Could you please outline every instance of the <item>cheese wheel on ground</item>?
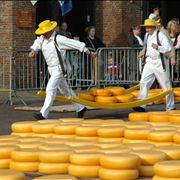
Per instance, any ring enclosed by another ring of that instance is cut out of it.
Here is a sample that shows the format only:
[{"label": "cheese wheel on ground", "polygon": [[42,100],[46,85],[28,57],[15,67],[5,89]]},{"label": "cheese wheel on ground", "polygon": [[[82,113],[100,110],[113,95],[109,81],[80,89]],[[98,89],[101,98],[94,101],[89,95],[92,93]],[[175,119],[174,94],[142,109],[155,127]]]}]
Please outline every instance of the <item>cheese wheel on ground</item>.
[{"label": "cheese wheel on ground", "polygon": [[33,180],[76,180],[78,179],[74,177],[69,175],[45,175],[47,176],[42,176],[34,178]]},{"label": "cheese wheel on ground", "polygon": [[124,141],[123,140],[123,138],[98,138],[98,142],[116,142],[116,143]]},{"label": "cheese wheel on ground", "polygon": [[69,161],[70,156],[73,152],[74,151],[66,150],[51,150],[47,151],[44,151],[39,153],[39,160],[40,162],[49,163],[68,163]]},{"label": "cheese wheel on ground", "polygon": [[49,174],[66,174],[68,173],[68,169],[69,163],[44,163],[40,162],[39,165],[38,170],[40,173]]},{"label": "cheese wheel on ground", "polygon": [[22,137],[17,140],[20,142],[35,142],[39,141],[39,142],[43,140],[45,138],[39,137]]},{"label": "cheese wheel on ground", "polygon": [[81,123],[83,119],[84,118],[60,118],[60,120],[64,123]]},{"label": "cheese wheel on ground", "polygon": [[180,114],[171,114],[173,115],[169,115],[169,122],[176,123],[180,123]]},{"label": "cheese wheel on ground", "polygon": [[151,131],[148,135],[148,140],[158,142],[173,142],[173,137],[176,132],[176,131],[171,130],[167,131],[163,130],[153,130],[155,131]]},{"label": "cheese wheel on ground", "polygon": [[73,176],[78,177],[90,178],[94,178],[98,177],[98,174],[100,166],[92,166],[78,165],[70,164],[68,168],[68,173]]},{"label": "cheese wheel on ground", "polygon": [[18,146],[15,146],[11,145],[13,146],[9,146],[3,145],[5,146],[0,146],[0,159],[7,159],[11,158],[11,152],[16,149],[18,149]]},{"label": "cheese wheel on ground", "polygon": [[167,126],[167,127],[171,125],[171,123],[169,122],[149,122],[150,125],[152,125],[152,128],[158,126]]},{"label": "cheese wheel on ground", "polygon": [[114,142],[97,142],[99,143],[95,143],[94,145],[100,148],[119,148],[124,147],[123,144]]},{"label": "cheese wheel on ground", "polygon": [[[147,128],[152,127],[150,125],[143,121],[138,122],[134,122],[130,121],[131,122],[127,122],[123,125],[127,128]],[[140,122],[141,122],[141,123],[140,124]]]},{"label": "cheese wheel on ground", "polygon": [[35,121],[25,121],[21,122],[16,122],[11,125],[11,128],[13,132],[20,133],[32,132],[32,126],[38,122]]},{"label": "cheese wheel on ground", "polygon": [[59,120],[55,119],[48,119],[44,120],[38,120],[37,123],[45,124],[49,123],[47,124],[51,123],[49,124],[54,124],[55,123],[56,124],[60,122]]},{"label": "cheese wheel on ground", "polygon": [[54,127],[58,125],[58,123],[37,123],[32,126],[32,131],[35,133],[42,134],[51,133],[55,132],[53,130]]},{"label": "cheese wheel on ground", "polygon": [[114,154],[125,153],[129,153],[133,150],[132,149],[127,147],[123,147],[121,148],[108,148],[104,149],[102,148],[98,150],[98,152],[106,154]]},{"label": "cheese wheel on ground", "polygon": [[125,89],[122,87],[114,87],[110,86],[112,87],[108,87],[104,88],[107,89],[111,92],[113,96],[117,96],[120,95],[125,94]]},{"label": "cheese wheel on ground", "polygon": [[41,140],[42,143],[55,144],[63,144],[69,140],[65,138],[64,139],[58,138],[54,138],[50,137],[52,138],[45,138]]},{"label": "cheese wheel on ground", "polygon": [[154,176],[154,171],[153,166],[147,166],[141,165],[141,167],[140,165],[138,169],[139,173],[139,176],[144,177],[150,177]]},{"label": "cheese wheel on ground", "polygon": [[119,154],[115,154],[109,155],[111,154],[102,155],[100,159],[100,165],[105,168],[114,169],[134,169],[138,168],[138,167],[140,164],[140,159],[137,155],[131,154],[125,154],[121,153]]},{"label": "cheese wheel on ground", "polygon": [[89,101],[95,101],[95,97],[87,93],[78,92],[78,97],[79,99],[83,99]]},{"label": "cheese wheel on ground", "polygon": [[17,149],[12,151],[11,155],[11,159],[15,161],[22,162],[38,162],[39,160],[39,150],[37,149],[32,148],[30,149]]},{"label": "cheese wheel on ground", "polygon": [[9,169],[9,166],[11,159],[0,159],[0,169]]},{"label": "cheese wheel on ground", "polygon": [[99,161],[102,154],[101,153],[93,152],[95,153],[91,152],[82,152],[80,153],[74,153],[70,155],[70,161],[72,164],[79,165],[87,165],[87,166],[91,165],[95,165],[95,166],[100,164],[100,162]]},{"label": "cheese wheel on ground", "polygon": [[176,160],[171,160],[169,161],[165,161],[159,162],[154,165],[154,169],[155,175],[163,177],[172,178],[180,178],[180,161]]},{"label": "cheese wheel on ground", "polygon": [[4,141],[9,140],[14,140],[17,139],[15,140],[19,139],[19,136],[15,135],[0,135],[0,141],[6,140]]},{"label": "cheese wheel on ground", "polygon": [[81,153],[82,152],[86,153],[84,152],[99,152],[99,148],[93,145],[88,145],[90,146],[81,146],[75,147],[73,148],[74,152]]},{"label": "cheese wheel on ground", "polygon": [[73,147],[84,146],[89,145],[93,145],[97,142],[93,140],[76,140],[72,141],[74,140],[65,142],[66,145]]},{"label": "cheese wheel on ground", "polygon": [[101,180],[122,180],[120,179],[125,180],[136,180],[138,177],[138,170],[134,169],[109,169],[103,168],[101,167],[99,171],[99,176]]},{"label": "cheese wheel on ground", "polygon": [[34,134],[31,136],[36,137],[49,138],[53,137],[54,134],[50,133],[46,133],[48,134]]},{"label": "cheese wheel on ground", "polygon": [[16,135],[20,137],[29,137],[35,134],[33,132],[19,133],[12,132],[11,135]]},{"label": "cheese wheel on ground", "polygon": [[164,152],[152,150],[140,150],[136,151],[133,151],[130,153],[138,155],[141,159],[141,165],[153,166],[156,163],[160,161],[167,160],[168,158],[167,154]]},{"label": "cheese wheel on ground", "polygon": [[167,126],[155,126],[151,129],[156,130],[163,130],[167,131],[172,130],[176,130],[176,128],[175,127]]},{"label": "cheese wheel on ground", "polygon": [[125,103],[132,102],[134,100],[134,96],[130,94],[123,94],[125,95],[121,95],[115,96],[117,100],[117,102],[121,103]]},{"label": "cheese wheel on ground", "polygon": [[23,172],[37,172],[38,170],[38,164],[40,163],[36,162],[21,162],[11,161],[10,164],[10,169],[11,169]]},{"label": "cheese wheel on ground", "polygon": [[157,147],[156,149],[163,152],[167,154],[169,159],[174,160],[180,160],[180,147],[176,146],[159,146],[161,147]]},{"label": "cheese wheel on ground", "polygon": [[135,140],[123,138],[122,142],[123,144],[132,143],[147,143],[149,141],[147,140]]},{"label": "cheese wheel on ground", "polygon": [[169,117],[168,114],[163,114],[149,113],[149,121],[152,122],[168,122],[169,121]]},{"label": "cheese wheel on ground", "polygon": [[25,173],[14,171],[15,170],[5,169],[1,169],[0,172],[0,179],[3,180],[26,180],[26,178],[24,174]]},{"label": "cheese wheel on ground", "polygon": [[148,118],[149,114],[145,112],[131,112],[133,113],[129,113],[128,118],[130,121],[148,121]]},{"label": "cheese wheel on ground", "polygon": [[139,92],[140,91],[136,90],[130,93],[136,98],[138,98],[139,94]]},{"label": "cheese wheel on ground", "polygon": [[146,140],[148,136],[149,132],[150,134],[151,129],[149,127],[148,129],[142,128],[126,128],[124,131],[124,137],[128,139],[137,140]]},{"label": "cheese wheel on ground", "polygon": [[50,137],[54,138],[65,139],[74,139],[75,137],[75,135],[74,134],[70,135],[64,135],[54,134]]},{"label": "cheese wheel on ground", "polygon": [[112,93],[107,89],[100,89],[92,88],[91,90],[90,88],[89,94],[93,95],[94,96],[103,96],[107,97],[112,95]]},{"label": "cheese wheel on ground", "polygon": [[180,89],[173,89],[174,96],[176,97],[180,97]]},{"label": "cheese wheel on ground", "polygon": [[59,134],[66,135],[71,134],[75,134],[75,131],[76,127],[80,126],[77,124],[71,124],[63,125],[61,124],[54,127],[54,133]]},{"label": "cheese wheel on ground", "polygon": [[23,148],[31,148],[29,149],[33,148],[37,148],[43,143],[38,142],[34,141],[36,142],[22,142],[17,144],[18,147]]},{"label": "cheese wheel on ground", "polygon": [[145,143],[128,143],[123,145],[127,146],[125,147],[129,147],[133,149],[134,151],[139,150],[152,150],[155,146],[153,144]]},{"label": "cheese wheel on ground", "polygon": [[75,131],[76,135],[81,136],[97,136],[97,133],[98,127],[94,126],[78,126],[80,127],[76,127]]},{"label": "cheese wheel on ground", "polygon": [[2,147],[7,146],[17,146],[18,142],[17,140],[6,140],[8,141],[2,140],[4,141],[0,141],[0,146],[4,146]]},{"label": "cheese wheel on ground", "polygon": [[107,127],[100,127],[97,131],[97,133],[99,137],[110,138],[118,138],[123,137],[124,127],[118,127],[111,126]]},{"label": "cheese wheel on ground", "polygon": [[171,146],[172,145],[173,147],[173,142],[161,142],[149,141],[149,143],[150,143],[154,145],[155,145],[155,147],[167,146]]},{"label": "cheese wheel on ground", "polygon": [[157,175],[153,176],[152,180],[180,180],[177,178],[170,178],[157,176],[155,176]]},{"label": "cheese wheel on ground", "polygon": [[63,144],[52,144],[54,145],[50,144],[48,144],[44,143],[40,145],[39,148],[39,149],[44,150],[71,150],[71,147],[67,145]]},{"label": "cheese wheel on ground", "polygon": [[116,103],[117,101],[116,97],[112,96],[111,97],[107,96],[96,96],[95,99],[96,102],[105,103]]},{"label": "cheese wheel on ground", "polygon": [[180,114],[180,110],[170,110],[166,112],[171,115],[172,114]]},{"label": "cheese wheel on ground", "polygon": [[180,133],[175,133],[173,137],[173,141],[178,144],[180,144]]}]

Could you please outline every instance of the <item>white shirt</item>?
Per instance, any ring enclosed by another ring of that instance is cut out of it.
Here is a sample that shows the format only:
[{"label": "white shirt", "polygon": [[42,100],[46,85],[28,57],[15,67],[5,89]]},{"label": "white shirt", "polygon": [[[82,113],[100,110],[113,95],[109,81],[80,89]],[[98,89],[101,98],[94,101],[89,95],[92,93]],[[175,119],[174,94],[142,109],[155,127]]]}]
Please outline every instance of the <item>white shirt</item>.
[{"label": "white shirt", "polygon": [[[45,58],[46,62],[49,67],[53,67],[59,65],[59,61],[58,56],[56,51],[54,42],[55,36],[55,30],[49,39],[44,38],[44,36],[43,35],[39,37],[35,40],[33,46],[32,44],[31,49],[35,50],[37,52],[41,50],[42,50],[44,58]],[[60,35],[56,35],[58,36],[56,38],[59,49],[60,50],[63,61],[65,61],[65,58],[66,50],[75,49],[79,50],[81,52],[86,52],[87,50],[86,46],[85,48],[85,43],[80,42],[76,40],[70,39]]]},{"label": "white shirt", "polygon": [[171,49],[171,44],[169,42],[167,37],[161,32],[159,32],[158,36],[161,46],[158,45],[158,49],[157,50],[152,47],[153,42],[154,44],[158,44],[157,41],[157,28],[153,33],[153,34],[148,36],[148,40],[147,37],[148,34],[146,33],[145,37],[145,41],[144,45],[145,44],[147,43],[147,47],[146,56],[148,56],[154,58],[160,58],[160,52],[165,54],[166,53],[170,52],[172,48]]}]

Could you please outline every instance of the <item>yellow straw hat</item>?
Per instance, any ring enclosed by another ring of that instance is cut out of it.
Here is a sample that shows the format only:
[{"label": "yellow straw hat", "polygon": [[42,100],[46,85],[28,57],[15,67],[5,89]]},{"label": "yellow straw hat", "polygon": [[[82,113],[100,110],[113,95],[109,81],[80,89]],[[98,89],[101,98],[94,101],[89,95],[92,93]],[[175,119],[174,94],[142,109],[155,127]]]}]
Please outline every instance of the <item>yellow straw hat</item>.
[{"label": "yellow straw hat", "polygon": [[46,20],[42,22],[38,25],[38,28],[35,32],[36,35],[41,35],[46,33],[56,28],[57,24],[57,22],[55,21]]},{"label": "yellow straw hat", "polygon": [[144,24],[140,26],[146,26],[144,27],[151,26],[156,26],[154,27],[160,26],[160,23],[156,23],[158,22],[153,19],[146,19],[144,22]]}]

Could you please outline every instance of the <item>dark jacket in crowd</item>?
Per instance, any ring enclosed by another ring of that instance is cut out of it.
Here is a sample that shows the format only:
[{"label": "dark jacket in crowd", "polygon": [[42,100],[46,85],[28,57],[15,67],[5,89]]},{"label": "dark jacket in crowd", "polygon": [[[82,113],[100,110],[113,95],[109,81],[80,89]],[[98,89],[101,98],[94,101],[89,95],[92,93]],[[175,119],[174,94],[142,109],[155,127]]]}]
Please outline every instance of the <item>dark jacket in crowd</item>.
[{"label": "dark jacket in crowd", "polygon": [[138,39],[137,39],[132,33],[128,35],[128,46],[131,47],[142,47],[139,43]]}]

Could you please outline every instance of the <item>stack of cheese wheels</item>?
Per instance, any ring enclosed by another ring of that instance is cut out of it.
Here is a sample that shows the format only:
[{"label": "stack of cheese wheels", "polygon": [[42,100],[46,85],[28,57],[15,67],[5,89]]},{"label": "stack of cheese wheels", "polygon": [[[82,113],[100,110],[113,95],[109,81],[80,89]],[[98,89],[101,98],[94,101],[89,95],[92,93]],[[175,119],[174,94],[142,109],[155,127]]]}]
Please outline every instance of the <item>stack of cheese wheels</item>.
[{"label": "stack of cheese wheels", "polygon": [[19,148],[13,151],[12,150],[11,156],[10,169],[11,169],[24,172],[36,172],[38,171],[39,157],[39,150],[37,149],[23,149]]},{"label": "stack of cheese wheels", "polygon": [[1,145],[0,148],[0,169],[9,169],[9,165],[11,160],[11,152],[16,149],[18,148],[18,146],[12,145]]},{"label": "stack of cheese wheels", "polygon": [[131,112],[133,113],[129,113],[128,118],[130,121],[148,121],[149,119],[148,120],[149,113],[143,112]]},{"label": "stack of cheese wheels", "polygon": [[89,101],[95,101],[95,97],[92,95],[88,93],[80,92],[78,92],[78,97],[79,99],[83,99]]},{"label": "stack of cheese wheels", "polygon": [[154,169],[155,175],[152,179],[155,180],[179,180],[180,178],[180,161],[178,160],[172,160],[168,161],[165,161],[159,162],[154,165]]},{"label": "stack of cheese wheels", "polygon": [[171,130],[154,130],[152,131],[148,134],[148,138],[149,142],[157,146],[166,145],[171,145],[173,142],[173,137],[176,132],[177,131]]},{"label": "stack of cheese wheels", "polygon": [[106,127],[102,127],[98,128],[97,133],[99,137],[98,140],[100,142],[122,142],[122,139],[124,131],[124,127],[122,126],[104,126]]},{"label": "stack of cheese wheels", "polygon": [[69,159],[70,155],[74,152],[72,150],[64,149],[65,150],[61,150],[57,149],[59,150],[50,150],[44,151],[39,153],[39,158],[40,162],[39,164],[39,168],[38,168],[40,173],[49,174],[66,174],[68,173]]},{"label": "stack of cheese wheels", "polygon": [[107,155],[102,155],[102,157],[100,159],[100,163],[101,167],[99,171],[99,178],[103,180],[110,180],[108,179],[118,180],[122,179],[127,180],[136,180],[138,177],[138,169],[140,165],[140,159],[137,155],[131,154],[105,154]]},{"label": "stack of cheese wheels", "polygon": [[169,122],[176,123],[180,123],[180,114],[178,113],[176,114],[169,114]]},{"label": "stack of cheese wheels", "polygon": [[168,113],[164,112],[150,112],[148,118],[150,122],[168,122],[169,120],[169,118]]},{"label": "stack of cheese wheels", "polygon": [[71,164],[69,165],[68,170],[69,174],[75,176],[75,177],[90,178],[97,178],[100,166],[100,158],[102,154],[101,153],[93,152],[82,152],[80,153],[74,153],[70,155],[70,160]]},{"label": "stack of cheese wheels", "polygon": [[13,133],[11,134],[15,134],[19,136],[31,136],[35,133],[32,132],[32,127],[35,123],[36,125],[36,121],[23,121],[21,122],[16,122],[11,125],[11,129]]},{"label": "stack of cheese wheels", "polygon": [[154,149],[155,145],[148,143],[128,143],[124,144],[126,147],[129,147],[136,151],[137,150],[150,150]]},{"label": "stack of cheese wheels", "polygon": [[139,175],[142,177],[150,177],[154,176],[154,172],[153,167],[157,162],[166,160],[168,159],[168,155],[167,157],[166,153],[160,151],[150,150],[140,150],[136,151],[133,151],[130,153],[138,155],[141,159],[141,166],[140,164],[138,171],[139,169]]},{"label": "stack of cheese wheels", "polygon": [[24,173],[13,170],[5,169],[1,169],[0,172],[0,179],[3,180],[26,180],[26,178],[24,174]]},{"label": "stack of cheese wheels", "polygon": [[173,138],[174,144],[179,146],[180,144],[180,132],[178,132],[174,134]]},{"label": "stack of cheese wheels", "polygon": [[78,179],[74,177],[69,175],[44,175],[46,176],[42,176],[34,178],[33,180],[76,180]]}]

